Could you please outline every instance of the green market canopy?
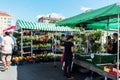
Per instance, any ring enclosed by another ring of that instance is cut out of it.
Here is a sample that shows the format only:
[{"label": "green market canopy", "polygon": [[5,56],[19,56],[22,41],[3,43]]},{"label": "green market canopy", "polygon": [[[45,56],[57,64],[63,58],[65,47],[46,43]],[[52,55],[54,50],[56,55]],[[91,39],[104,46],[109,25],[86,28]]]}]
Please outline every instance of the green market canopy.
[{"label": "green market canopy", "polygon": [[117,28],[118,24],[118,15],[120,12],[120,3],[117,3],[101,8],[87,12],[71,17],[63,20],[56,23],[56,26],[68,26],[72,27],[79,26],[86,27],[86,26],[90,28],[97,28],[104,29],[108,28],[106,29],[111,28]]},{"label": "green market canopy", "polygon": [[87,25],[88,28],[103,29],[115,29],[119,27],[120,25],[118,22],[118,18],[112,18],[110,19],[104,20],[90,24]]},{"label": "green market canopy", "polygon": [[77,29],[73,29],[69,27],[65,26],[65,27],[60,26],[56,27],[55,24],[45,23],[40,23],[27,21],[21,20],[17,20],[16,25],[17,30],[18,29],[22,28],[23,29],[28,29],[32,30],[30,29],[35,30],[48,31],[79,31]]}]

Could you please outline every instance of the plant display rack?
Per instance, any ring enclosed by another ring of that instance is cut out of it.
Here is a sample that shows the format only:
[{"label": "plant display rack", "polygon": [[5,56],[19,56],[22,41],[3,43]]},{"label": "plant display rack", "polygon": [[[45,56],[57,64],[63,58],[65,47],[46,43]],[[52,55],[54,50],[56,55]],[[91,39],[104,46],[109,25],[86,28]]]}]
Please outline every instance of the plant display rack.
[{"label": "plant display rack", "polygon": [[53,52],[52,51],[52,34],[47,32],[41,32],[43,31],[39,32],[41,31],[29,30],[21,29],[21,36],[20,40],[18,40],[20,45],[19,45],[21,53],[20,51],[21,55],[21,57],[28,56],[28,55],[32,57],[34,53],[35,54],[45,54]]},{"label": "plant display rack", "polygon": [[52,51],[52,44],[53,40],[52,42],[53,37],[52,39],[52,33],[46,32],[42,32],[36,31],[38,32],[34,31],[32,32],[34,33],[32,39],[32,44],[33,42],[32,47],[33,53],[40,53],[45,54],[53,52]]}]

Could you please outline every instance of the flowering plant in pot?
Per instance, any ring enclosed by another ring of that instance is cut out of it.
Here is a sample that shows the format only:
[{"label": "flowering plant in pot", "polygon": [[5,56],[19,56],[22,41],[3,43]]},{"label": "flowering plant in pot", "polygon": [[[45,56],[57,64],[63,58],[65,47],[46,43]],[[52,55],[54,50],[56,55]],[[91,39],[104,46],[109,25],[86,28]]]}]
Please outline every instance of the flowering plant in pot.
[{"label": "flowering plant in pot", "polygon": [[21,57],[13,57],[12,60],[12,64],[15,65],[22,64],[23,60],[23,58]]},{"label": "flowering plant in pot", "polygon": [[30,57],[29,60],[30,63],[34,63],[34,58],[32,57]]},{"label": "flowering plant in pot", "polygon": [[18,57],[13,57],[12,60],[12,64],[14,65],[18,63]]},{"label": "flowering plant in pot", "polygon": [[37,55],[34,56],[34,60],[36,64],[37,63],[41,62],[43,58],[42,57],[42,56],[37,54]]}]

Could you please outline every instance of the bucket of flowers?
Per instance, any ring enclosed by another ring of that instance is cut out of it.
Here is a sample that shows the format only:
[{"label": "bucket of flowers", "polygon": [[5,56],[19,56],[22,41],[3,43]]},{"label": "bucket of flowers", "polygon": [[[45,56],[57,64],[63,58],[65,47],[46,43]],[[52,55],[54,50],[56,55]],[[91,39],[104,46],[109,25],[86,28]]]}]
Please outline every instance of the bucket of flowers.
[{"label": "bucket of flowers", "polygon": [[29,58],[29,63],[33,64],[34,62],[34,58],[32,57]]},{"label": "bucket of flowers", "polygon": [[23,65],[23,58],[19,56],[16,56],[12,58],[12,65]]},{"label": "bucket of flowers", "polygon": [[18,61],[17,65],[19,66],[23,65],[24,61],[22,57],[20,56],[18,57]]},{"label": "bucket of flowers", "polygon": [[53,62],[54,60],[54,54],[52,53],[48,53],[48,56],[47,54],[49,61],[49,62]]},{"label": "bucket of flowers", "polygon": [[37,54],[34,56],[34,62],[36,63],[40,63],[42,60],[42,56]]},{"label": "bucket of flowers", "polygon": [[29,62],[29,60],[30,56],[25,56],[27,57],[23,57],[23,64],[28,64]]},{"label": "bucket of flowers", "polygon": [[18,61],[18,57],[13,57],[12,60],[12,64],[10,65],[17,65]]}]

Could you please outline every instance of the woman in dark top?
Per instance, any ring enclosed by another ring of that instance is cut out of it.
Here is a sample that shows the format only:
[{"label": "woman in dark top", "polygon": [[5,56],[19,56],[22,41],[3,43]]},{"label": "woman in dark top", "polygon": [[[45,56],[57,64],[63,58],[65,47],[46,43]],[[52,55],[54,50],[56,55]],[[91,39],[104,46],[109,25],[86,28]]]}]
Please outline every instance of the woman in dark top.
[{"label": "woman in dark top", "polygon": [[117,54],[118,46],[118,34],[116,33],[113,34],[113,39],[112,50],[112,54]]},{"label": "woman in dark top", "polygon": [[105,44],[106,51],[107,53],[111,53],[112,49],[112,45],[111,38],[112,37],[108,36],[106,38],[106,46]]},{"label": "woman in dark top", "polygon": [[67,40],[64,44],[64,59],[65,63],[64,72],[64,76],[65,76],[69,79],[73,79],[73,77],[71,75],[71,67],[73,55],[73,46],[74,46],[72,42],[71,42],[73,37],[71,36],[69,36],[68,35]]}]

